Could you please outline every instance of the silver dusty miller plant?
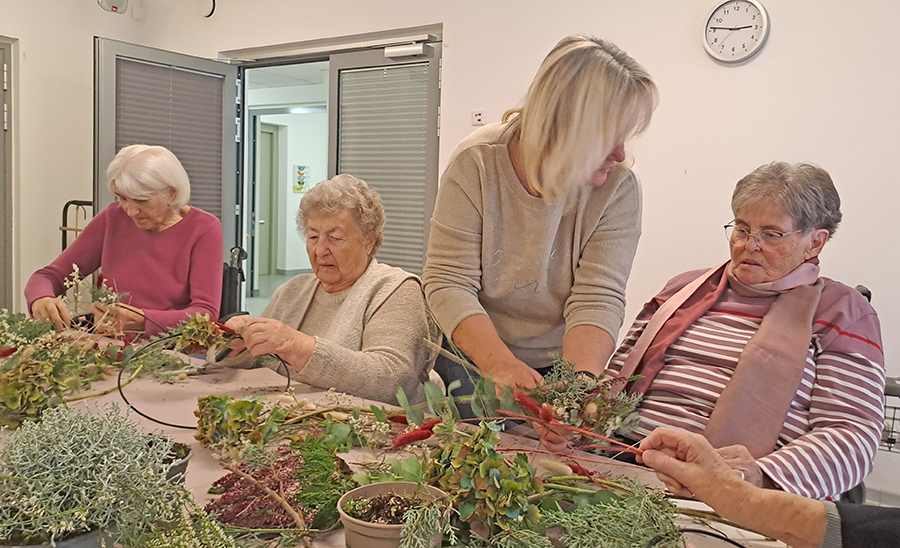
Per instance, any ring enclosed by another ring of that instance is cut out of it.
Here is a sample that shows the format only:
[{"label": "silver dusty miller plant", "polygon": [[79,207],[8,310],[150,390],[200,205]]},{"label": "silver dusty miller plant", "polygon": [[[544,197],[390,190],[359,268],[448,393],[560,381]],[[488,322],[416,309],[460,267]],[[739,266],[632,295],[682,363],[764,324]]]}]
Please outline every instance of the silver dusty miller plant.
[{"label": "silver dusty miller plant", "polygon": [[[185,523],[185,505],[189,503],[189,492],[165,479],[168,466],[165,462],[173,443],[169,438],[155,438],[152,444],[129,418],[121,415],[117,406],[109,405],[96,410],[95,414],[59,407],[46,411],[40,423],[26,422],[14,433],[6,438],[0,451],[0,544],[53,543],[67,537],[93,530],[118,531],[112,535],[125,546],[144,546],[150,538],[159,535],[159,523]],[[222,543],[213,545],[229,546],[231,539],[223,535]]]}]

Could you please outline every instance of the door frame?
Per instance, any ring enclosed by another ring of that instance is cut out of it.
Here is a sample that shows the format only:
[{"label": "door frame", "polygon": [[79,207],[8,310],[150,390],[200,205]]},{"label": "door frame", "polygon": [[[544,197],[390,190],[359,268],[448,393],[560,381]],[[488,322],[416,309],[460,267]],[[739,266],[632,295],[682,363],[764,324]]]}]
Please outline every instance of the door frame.
[{"label": "door frame", "polygon": [[[270,248],[269,269],[270,275],[278,274],[278,262],[281,231],[279,230],[280,224],[279,205],[280,185],[282,181],[282,169],[280,156],[282,133],[283,129],[279,125],[263,122],[259,122],[259,134],[264,132],[272,135],[271,151],[272,157],[272,170],[269,189],[270,209],[269,228],[270,240],[269,244]],[[259,141],[253,152],[258,156]],[[261,185],[257,184],[257,190],[261,190]],[[260,164],[257,160],[257,169]],[[257,170],[257,179],[260,174]]]},{"label": "door frame", "polygon": [[14,196],[13,185],[13,146],[15,111],[13,51],[15,44],[13,40],[0,36],[0,309],[14,310],[13,283],[16,278],[14,266],[14,218],[17,208],[13,207]]}]

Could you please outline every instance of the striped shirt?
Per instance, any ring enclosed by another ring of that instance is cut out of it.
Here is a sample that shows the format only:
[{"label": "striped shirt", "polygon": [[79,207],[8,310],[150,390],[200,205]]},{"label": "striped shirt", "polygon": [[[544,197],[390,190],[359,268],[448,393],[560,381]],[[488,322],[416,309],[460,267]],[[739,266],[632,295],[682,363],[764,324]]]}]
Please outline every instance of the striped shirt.
[{"label": "striped shirt", "polygon": [[[836,496],[860,483],[871,470],[882,431],[885,375],[879,323],[875,312],[857,291],[826,278],[825,285],[814,323],[813,334],[801,383],[788,412],[774,452],[756,461],[765,474],[786,491],[812,498]],[[641,440],[658,426],[672,426],[699,433],[704,431],[716,402],[733,374],[743,348],[756,332],[774,297],[751,297],[740,295],[729,286],[718,303],[702,316],[666,351],[664,367],[650,385],[639,408],[640,427],[628,436]],[[682,275],[674,288],[671,281],[664,291],[645,306],[609,364],[610,371],[618,371],[652,315],[663,301],[695,277]]]}]

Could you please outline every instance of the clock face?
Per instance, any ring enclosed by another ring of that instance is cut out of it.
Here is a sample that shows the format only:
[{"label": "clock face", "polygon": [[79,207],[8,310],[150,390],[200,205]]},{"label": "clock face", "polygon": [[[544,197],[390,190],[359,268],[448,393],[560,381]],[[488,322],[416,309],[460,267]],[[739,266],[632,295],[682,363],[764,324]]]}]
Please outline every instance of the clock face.
[{"label": "clock face", "polygon": [[708,53],[716,59],[726,62],[738,62],[749,58],[759,51],[768,35],[769,25],[767,14],[762,4],[755,0],[732,0],[716,5],[708,16],[704,31],[704,44]]}]

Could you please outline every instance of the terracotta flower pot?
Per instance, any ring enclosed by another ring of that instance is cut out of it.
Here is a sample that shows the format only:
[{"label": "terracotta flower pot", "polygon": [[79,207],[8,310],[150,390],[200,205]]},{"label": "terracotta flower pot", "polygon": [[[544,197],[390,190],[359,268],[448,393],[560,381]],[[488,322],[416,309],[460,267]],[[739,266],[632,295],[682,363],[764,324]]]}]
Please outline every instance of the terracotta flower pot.
[{"label": "terracotta flower pot", "polygon": [[[346,514],[343,509],[347,501],[364,498],[371,498],[382,494],[391,493],[401,495],[418,495],[424,500],[436,500],[446,498],[447,494],[443,491],[428,485],[421,485],[411,482],[385,482],[361,486],[346,493],[339,499],[337,506],[345,534],[345,544],[347,548],[399,548],[402,525],[388,525],[372,523],[360,520]],[[435,535],[433,546],[440,546],[442,536],[440,532]]]}]

